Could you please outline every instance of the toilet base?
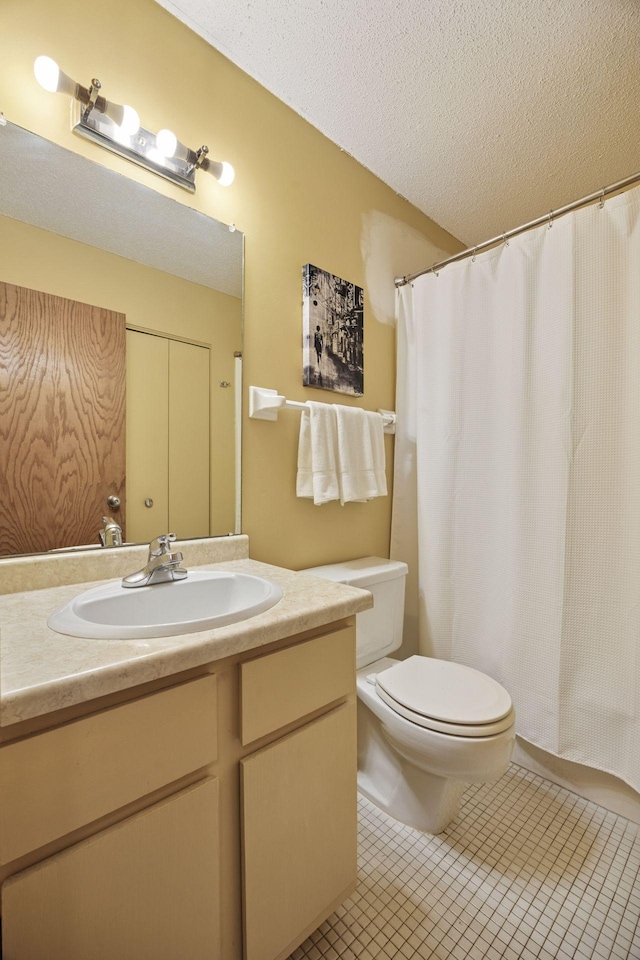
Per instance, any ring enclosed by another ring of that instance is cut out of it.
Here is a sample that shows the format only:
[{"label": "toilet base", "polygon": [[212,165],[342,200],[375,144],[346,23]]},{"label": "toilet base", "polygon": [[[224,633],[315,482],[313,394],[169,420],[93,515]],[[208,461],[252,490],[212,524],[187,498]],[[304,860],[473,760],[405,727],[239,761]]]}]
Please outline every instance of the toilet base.
[{"label": "toilet base", "polygon": [[358,707],[358,789],[366,798],[389,815],[410,827],[429,834],[437,834],[443,831],[459,813],[460,799],[465,787],[464,782],[431,774],[404,760],[386,740],[381,727],[359,699]]},{"label": "toilet base", "polygon": [[[439,834],[455,819],[459,811],[461,798],[465,785],[458,781],[448,780],[427,774],[422,775],[431,782],[426,786],[429,806],[425,806],[421,798],[424,794],[420,792],[414,794],[406,780],[400,784],[401,790],[392,795],[384,795],[371,780],[359,772],[358,777],[358,791],[380,809],[398,821],[421,832],[429,834]],[[422,783],[421,790],[426,787]]]}]

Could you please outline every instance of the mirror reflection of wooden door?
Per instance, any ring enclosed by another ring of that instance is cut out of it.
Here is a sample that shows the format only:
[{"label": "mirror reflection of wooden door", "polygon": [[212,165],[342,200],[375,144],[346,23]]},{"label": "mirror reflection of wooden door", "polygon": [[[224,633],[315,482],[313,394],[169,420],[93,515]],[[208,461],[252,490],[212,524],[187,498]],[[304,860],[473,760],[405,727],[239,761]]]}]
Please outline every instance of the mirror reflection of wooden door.
[{"label": "mirror reflection of wooden door", "polygon": [[148,541],[162,533],[174,532],[182,539],[210,536],[210,350],[200,345],[129,329],[126,334],[127,352],[127,519],[129,540]]},{"label": "mirror reflection of wooden door", "polygon": [[[0,555],[26,553],[97,542],[103,516],[111,512],[124,530],[125,476],[125,315],[106,309],[0,282]],[[107,505],[108,496],[120,497],[121,506],[114,514]]]}]

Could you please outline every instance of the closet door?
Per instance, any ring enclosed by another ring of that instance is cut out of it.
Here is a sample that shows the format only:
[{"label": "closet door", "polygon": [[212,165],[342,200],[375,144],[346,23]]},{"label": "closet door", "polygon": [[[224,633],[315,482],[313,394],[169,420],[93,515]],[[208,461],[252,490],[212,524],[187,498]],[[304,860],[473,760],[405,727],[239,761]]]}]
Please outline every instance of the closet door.
[{"label": "closet door", "polygon": [[169,528],[181,538],[206,537],[210,535],[210,387],[210,352],[207,348],[184,342],[171,340],[169,344]]},{"label": "closet door", "polygon": [[[130,330],[126,332],[127,407],[126,452],[127,476],[127,540],[134,542],[147,542],[161,534],[169,532],[169,411],[168,388],[169,366],[169,341],[165,338]],[[152,501],[151,506],[146,506],[145,501]]]},{"label": "closet door", "polygon": [[127,422],[128,538],[133,541],[148,541],[162,533],[175,532],[180,539],[210,536],[210,352],[208,348],[151,334],[127,330],[127,374],[128,396]]}]

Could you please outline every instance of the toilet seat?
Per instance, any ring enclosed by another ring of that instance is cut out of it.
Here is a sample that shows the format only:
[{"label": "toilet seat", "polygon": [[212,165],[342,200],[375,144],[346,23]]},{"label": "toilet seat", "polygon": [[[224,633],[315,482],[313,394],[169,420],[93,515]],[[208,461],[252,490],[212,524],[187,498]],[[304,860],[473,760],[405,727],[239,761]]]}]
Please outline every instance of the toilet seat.
[{"label": "toilet seat", "polygon": [[516,719],[510,696],[503,687],[490,677],[466,665],[420,656],[414,656],[375,675],[377,695],[396,713],[419,726],[449,735],[467,737],[488,737],[510,729]]}]

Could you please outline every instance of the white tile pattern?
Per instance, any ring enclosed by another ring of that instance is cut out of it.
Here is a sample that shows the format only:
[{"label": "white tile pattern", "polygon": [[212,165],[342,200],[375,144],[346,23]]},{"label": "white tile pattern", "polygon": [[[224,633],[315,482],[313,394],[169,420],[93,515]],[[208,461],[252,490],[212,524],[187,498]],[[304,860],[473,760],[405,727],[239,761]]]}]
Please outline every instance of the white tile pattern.
[{"label": "white tile pattern", "polygon": [[359,802],[359,881],[356,893],[292,954],[292,960],[387,960],[391,958],[426,960],[599,960],[640,960],[640,827],[518,766],[514,765],[497,783],[467,788],[459,817],[439,837],[426,836],[391,819],[362,797]]}]

